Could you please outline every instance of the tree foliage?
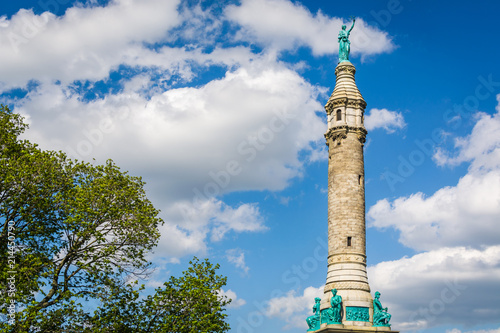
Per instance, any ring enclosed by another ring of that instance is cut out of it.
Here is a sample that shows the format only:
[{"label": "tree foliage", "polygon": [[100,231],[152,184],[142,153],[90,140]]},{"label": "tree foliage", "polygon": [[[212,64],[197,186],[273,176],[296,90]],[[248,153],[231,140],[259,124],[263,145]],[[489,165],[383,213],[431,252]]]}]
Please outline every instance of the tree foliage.
[{"label": "tree foliage", "polygon": [[178,278],[173,276],[161,287],[156,289],[154,294],[138,301],[139,293],[131,287],[118,290],[123,294],[118,297],[111,295],[103,304],[92,319],[92,326],[95,332],[136,332],[140,333],[159,332],[196,333],[203,332],[225,332],[229,330],[229,325],[224,321],[227,316],[224,312],[224,308],[231,300],[220,294],[220,290],[226,283],[226,277],[215,274],[220,265],[213,265],[206,259],[202,261],[195,257],[190,263],[190,267]]},{"label": "tree foliage", "polygon": [[[126,281],[146,278],[151,271],[151,264],[146,257],[159,240],[158,226],[163,222],[158,216],[159,212],[146,197],[143,180],[121,171],[110,159],[103,166],[71,160],[62,152],[44,151],[31,142],[18,138],[28,128],[21,116],[13,113],[6,106],[0,106],[0,289],[2,296],[0,307],[0,332],[149,332],[198,332],[222,332],[228,329],[223,321],[223,306],[228,303],[215,293],[225,284],[225,278],[215,274],[215,268],[207,261],[199,263],[196,259],[184,276],[178,279],[171,277],[165,286],[146,298],[139,296],[144,288]],[[17,307],[14,322],[10,321],[8,306],[15,303]],[[91,312],[86,304],[90,301],[97,305],[97,310]],[[202,328],[195,328],[198,322],[207,324]],[[137,316],[145,319],[138,325]]]}]

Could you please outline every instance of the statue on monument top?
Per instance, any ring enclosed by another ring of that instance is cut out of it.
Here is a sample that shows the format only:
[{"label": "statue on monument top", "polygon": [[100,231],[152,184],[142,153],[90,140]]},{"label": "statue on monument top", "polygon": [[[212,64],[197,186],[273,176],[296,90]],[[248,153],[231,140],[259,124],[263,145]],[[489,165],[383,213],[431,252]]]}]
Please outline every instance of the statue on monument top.
[{"label": "statue on monument top", "polygon": [[349,61],[350,46],[350,42],[349,39],[350,33],[354,26],[355,22],[355,17],[353,16],[351,17],[353,21],[351,28],[347,31],[346,30],[346,25],[342,25],[342,29],[339,33],[338,37],[339,47],[339,63],[345,61]]}]

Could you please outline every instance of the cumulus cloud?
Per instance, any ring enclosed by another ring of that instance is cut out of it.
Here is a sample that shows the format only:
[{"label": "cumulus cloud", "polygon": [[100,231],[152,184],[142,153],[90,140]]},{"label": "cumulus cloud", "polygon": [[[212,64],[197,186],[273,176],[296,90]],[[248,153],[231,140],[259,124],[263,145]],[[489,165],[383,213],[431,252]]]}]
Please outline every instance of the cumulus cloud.
[{"label": "cumulus cloud", "polygon": [[367,215],[370,226],[381,228],[392,227],[400,231],[400,242],[407,246],[417,250],[425,250],[434,249],[444,246],[454,246],[459,245],[472,246],[497,244],[500,237],[500,231],[497,227],[500,215],[500,170],[477,174],[469,174],[461,178],[456,186],[442,188],[429,197],[420,192],[406,197],[398,198],[392,201],[385,199],[379,201],[369,209]]},{"label": "cumulus cloud", "polygon": [[[233,45],[222,49],[214,40],[221,35],[226,19],[242,27],[239,38],[226,31],[225,39],[248,41],[251,35],[272,48],[289,48],[299,45],[309,45],[315,54],[326,54],[335,52],[339,44],[330,36],[336,36],[342,23],[341,19],[328,17],[319,12],[314,16],[304,7],[285,0],[265,0],[245,1],[239,6],[230,5],[226,8],[225,15],[216,15],[211,7],[203,10],[199,4],[190,6],[180,0],[115,0],[104,6],[87,7],[83,6],[69,7],[61,17],[48,12],[37,15],[31,10],[22,9],[9,19],[1,17],[0,32],[0,88],[7,90],[14,87],[23,87],[31,80],[49,82],[58,80],[66,85],[76,80],[98,81],[107,79],[110,72],[122,65],[133,67],[142,66],[148,70],[160,70],[164,76],[177,75],[186,80],[194,77],[191,66],[193,62],[201,65],[222,64],[229,66],[237,65],[252,56],[249,48]],[[390,51],[395,47],[386,33],[369,26],[363,20],[358,20],[356,29],[352,33],[353,46],[351,54],[364,56]],[[174,47],[161,44],[168,43],[173,46],[177,40],[182,40],[184,45]],[[213,53],[203,49],[208,44]],[[157,43],[158,47],[152,48],[148,46]],[[289,21],[297,22],[290,26]]]},{"label": "cumulus cloud", "polygon": [[[230,192],[248,190],[283,190],[294,177],[301,176],[304,163],[326,158],[322,135],[325,129],[324,120],[315,113],[324,110],[317,100],[323,89],[309,83],[288,65],[278,61],[271,50],[256,54],[244,43],[235,42],[232,32],[223,38],[231,45],[213,43],[215,36],[223,30],[224,19],[244,27],[239,33],[249,30],[249,24],[241,15],[255,15],[253,2],[244,1],[241,6],[229,6],[223,15],[216,15],[214,10],[178,0],[116,0],[101,6],[80,6],[68,8],[60,17],[48,12],[39,15],[30,10],[21,10],[10,18],[2,17],[0,21],[0,89],[5,91],[15,87],[30,87],[25,97],[15,101],[14,111],[25,115],[31,127],[25,136],[43,148],[66,151],[73,158],[101,163],[110,158],[130,173],[143,176],[149,196],[162,213],[165,223],[157,255],[172,256],[171,261],[186,254],[206,252],[209,243],[224,240],[229,233],[260,232],[266,228],[257,205],[249,203],[227,205],[220,197]],[[332,53],[337,43],[325,49],[315,35],[318,31],[339,29],[341,21],[318,13],[314,16],[304,8],[286,1],[256,1],[254,5],[280,11],[306,25],[312,24],[306,35],[278,26],[274,40],[290,34],[292,42],[310,46],[315,54]],[[393,46],[388,35],[367,26],[359,19],[351,38],[357,38],[355,32],[373,33],[374,42],[380,50],[358,41],[359,49],[353,48],[353,53],[366,55],[389,51]],[[117,82],[119,89],[101,90],[97,98],[87,98],[86,94],[99,82],[112,81],[110,74],[119,68],[127,68],[131,73]],[[220,66],[226,74],[196,87],[186,87],[185,83],[197,78],[201,67],[207,68],[213,65]]]},{"label": "cumulus cloud", "polygon": [[226,307],[230,309],[234,308],[238,308],[246,304],[246,302],[244,299],[238,298],[237,294],[233,291],[229,289],[226,291],[222,290],[219,290],[219,295],[223,297],[225,296],[229,299],[231,299],[231,303]]},{"label": "cumulus cloud", "polygon": [[314,299],[317,297],[322,297],[324,285],[317,288],[312,286],[304,289],[302,294],[297,294],[297,292],[293,290],[289,291],[286,295],[268,300],[266,315],[271,318],[278,318],[284,320],[287,324],[283,329],[287,329],[295,327],[302,328],[308,328],[305,319],[306,317],[312,314],[312,308],[314,304]]},{"label": "cumulus cloud", "polygon": [[384,199],[379,201],[369,209],[367,216],[370,225],[379,228],[391,227],[400,231],[400,240],[404,245],[419,250],[425,250],[436,249],[442,246],[474,246],[498,244],[500,237],[500,229],[497,227],[500,215],[500,118],[498,111],[493,115],[479,114],[477,122],[469,136],[457,139],[457,150],[454,157],[447,158],[441,157],[444,165],[455,165],[462,162],[470,162],[468,173],[459,179],[458,183],[454,186],[447,186],[428,196],[420,192],[406,197],[402,197],[392,200]]},{"label": "cumulus cloud", "polygon": [[446,333],[500,333],[500,328],[496,329],[486,330],[482,330],[464,331],[460,330],[455,328],[456,329],[448,330],[447,329]]},{"label": "cumulus cloud", "polygon": [[[80,95],[61,85],[53,84],[42,84],[28,94],[14,110],[27,116],[31,127],[27,134],[28,139],[39,143],[42,148],[67,151],[72,157],[88,160],[94,158],[100,163],[110,157],[124,169],[144,177],[147,183],[147,189],[153,201],[164,213],[165,225],[159,250],[173,255],[205,251],[207,240],[218,241],[229,232],[259,231],[263,229],[257,206],[249,204],[228,207],[214,198],[236,190],[277,190],[285,188],[291,179],[300,175],[307,156],[303,160],[299,159],[299,152],[313,153],[325,126],[321,118],[315,113],[322,108],[316,99],[319,91],[290,69],[266,59],[254,61],[250,66],[227,72],[224,77],[197,88],[180,88],[154,94],[148,100],[138,92],[149,80],[137,78],[126,85],[121,93],[107,95],[103,98],[85,102]],[[200,218],[177,218],[196,215]]]},{"label": "cumulus cloud", "polygon": [[[497,304],[497,296],[500,292],[498,282],[500,278],[500,244],[478,250],[466,247],[449,247],[418,254],[393,261],[383,262],[367,268],[372,294],[376,291],[381,291],[381,301],[384,307],[388,307],[392,317],[391,324],[400,331],[422,330],[452,323],[458,325],[477,325],[495,322],[500,314]],[[315,297],[323,296],[323,287],[306,287],[301,294],[291,290],[284,296],[273,298],[268,301],[267,313],[269,317],[283,319],[287,324],[284,328],[307,328],[304,319],[310,314]]]},{"label": "cumulus cloud", "polygon": [[238,248],[234,248],[236,249],[232,249],[226,250],[226,257],[229,262],[233,264],[244,272],[244,274],[248,274],[250,268],[246,265],[245,260],[245,255],[244,251]]},{"label": "cumulus cloud", "polygon": [[[470,170],[474,172],[481,170],[496,170],[500,169],[500,106],[497,106],[497,112],[492,115],[484,113],[480,113],[476,114],[476,123],[470,135],[463,137],[455,138],[455,152],[447,152],[442,149],[438,150],[434,156],[435,161],[441,166],[455,166],[465,162],[471,162]],[[498,95],[497,99],[500,104],[500,95]]]},{"label": "cumulus cloud", "polygon": [[[6,60],[0,70],[6,86],[26,83],[33,78],[40,81],[24,98],[16,102],[15,111],[25,115],[31,127],[25,137],[40,144],[42,148],[66,151],[72,158],[102,162],[110,157],[124,169],[145,178],[150,199],[159,207],[166,222],[162,229],[162,237],[157,253],[176,257],[191,253],[204,253],[209,241],[221,241],[228,232],[250,232],[265,230],[257,205],[248,204],[229,206],[215,198],[236,190],[279,190],[285,188],[291,179],[301,174],[303,163],[318,152],[315,143],[320,140],[324,127],[323,120],[314,113],[322,108],[316,99],[321,89],[310,84],[295,72],[272,57],[254,55],[248,48],[238,47],[223,49],[216,47],[209,52],[203,52],[200,47],[160,47],[154,50],[146,48],[136,41],[151,42],[165,37],[166,31],[187,17],[207,18],[194,7],[191,17],[185,9],[181,16],[175,9],[176,0],[155,7],[153,0],[142,3],[116,1],[105,7],[87,8],[70,8],[61,18],[49,15],[44,26],[31,41],[18,46],[26,48],[19,59],[9,55],[13,48],[1,48],[0,59]],[[96,80],[108,76],[110,68],[121,63],[148,68],[163,68],[189,81],[195,74],[197,66],[220,64],[229,69],[223,77],[194,88],[188,87],[165,90],[154,85],[149,71],[124,81],[123,89],[89,101],[74,87],[65,83],[83,79]],[[93,21],[96,25],[95,29],[106,30],[100,23],[111,15],[110,25],[118,35],[111,44],[107,43],[107,30],[97,36],[96,40],[83,38],[85,51],[96,55],[97,65],[83,72],[84,66],[73,61],[82,56],[80,44],[73,41]],[[138,17],[129,22],[130,27],[120,28],[130,13],[143,15],[147,10],[170,13],[165,22],[156,26],[154,35],[148,29],[161,15],[153,15],[139,31],[131,31]],[[23,28],[14,24],[37,16],[30,11],[21,11],[10,20],[4,19],[2,26],[15,32]],[[52,49],[50,56],[30,51],[39,48],[40,39],[46,42],[44,49]],[[73,42],[55,46],[51,44],[69,39]],[[73,62],[75,73],[67,69],[67,62]],[[120,52],[118,60],[114,52]]]},{"label": "cumulus cloud", "polygon": [[[208,240],[215,242],[223,240],[225,235],[230,232],[238,233],[247,232],[261,232],[267,230],[257,205],[247,203],[232,207],[217,199],[212,198],[202,201],[193,202],[185,201],[178,201],[165,206],[163,216],[166,221],[164,225],[160,227],[161,237],[156,252],[158,256],[166,255],[177,258],[187,254],[195,253],[206,254]],[[244,262],[244,252],[238,255],[233,251],[230,262],[234,263],[247,273],[248,269]]]},{"label": "cumulus cloud", "polygon": [[[314,54],[319,55],[337,53],[338,47],[336,36],[345,22],[340,18],[331,18],[319,11],[315,15],[299,3],[294,3],[287,0],[243,0],[240,5],[234,5],[228,6],[225,12],[227,18],[243,27],[238,37],[244,40],[257,40],[262,44],[278,50],[287,49],[293,49],[299,46],[307,46],[311,48]],[[365,56],[392,51],[395,47],[388,34],[368,25],[361,19],[357,19],[355,28],[351,33],[352,46],[351,54]]]},{"label": "cumulus cloud", "polygon": [[315,112],[322,109],[317,100],[318,90],[293,71],[277,64],[263,68],[256,64],[226,74],[224,78],[212,81],[202,87],[173,89],[154,95],[148,100],[135,91],[126,91],[89,102],[83,102],[78,94],[73,94],[60,85],[42,85],[19,103],[15,110],[30,117],[31,128],[27,135],[44,148],[64,150],[74,157],[87,160],[93,158],[99,161],[111,158],[124,168],[140,174],[150,179],[149,189],[166,199],[206,199],[236,190],[279,190],[286,187],[290,179],[300,174],[302,165],[297,152],[304,150],[313,151],[311,144],[320,140],[324,127],[323,121]]},{"label": "cumulus cloud", "polygon": [[31,79],[44,81],[58,80],[69,83],[75,80],[98,80],[107,77],[110,69],[122,63],[130,48],[139,43],[152,43],[162,40],[168,31],[181,22],[177,8],[181,0],[116,0],[103,7],[71,7],[61,16],[56,16],[48,12],[38,15],[29,10],[22,9],[8,20],[4,16],[0,30],[0,64],[0,76],[5,85],[10,86],[23,85]]},{"label": "cumulus cloud", "polygon": [[415,255],[411,257],[389,262],[383,262],[368,268],[368,274],[372,291],[380,290],[382,305],[389,307],[389,311],[393,316],[393,326],[403,331],[408,331],[428,328],[446,324],[478,325],[496,321],[500,315],[500,310],[497,305],[497,297],[500,293],[498,282],[500,278],[500,245],[495,245],[478,250],[465,247],[443,248]]},{"label": "cumulus cloud", "polygon": [[[419,251],[428,251],[394,261],[381,263],[368,269],[371,287],[382,292],[384,305],[392,309],[394,323],[402,330],[417,330],[451,323],[471,326],[495,322],[500,315],[495,297],[500,293],[498,282],[500,277],[500,233],[498,226],[500,215],[500,169],[499,158],[500,138],[499,106],[496,113],[491,115],[481,113],[476,116],[477,121],[470,135],[456,139],[455,152],[439,152],[441,164],[453,166],[465,162],[470,162],[467,174],[460,178],[456,185],[442,188],[428,196],[420,192],[412,195],[391,200],[383,199],[370,208],[367,214],[369,225],[381,228],[394,228],[400,232],[400,243]],[[458,328],[450,332],[461,332]]]},{"label": "cumulus cloud", "polygon": [[392,133],[399,129],[405,128],[406,124],[403,116],[400,112],[392,111],[385,109],[380,109],[372,108],[369,113],[365,115],[365,119],[364,124],[367,130],[373,130],[378,128],[382,128],[388,133]]}]

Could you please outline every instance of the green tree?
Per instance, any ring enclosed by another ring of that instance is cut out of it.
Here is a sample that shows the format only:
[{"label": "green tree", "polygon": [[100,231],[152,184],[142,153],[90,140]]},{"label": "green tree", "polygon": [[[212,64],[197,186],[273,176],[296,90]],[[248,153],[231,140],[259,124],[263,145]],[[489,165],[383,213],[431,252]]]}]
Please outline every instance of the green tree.
[{"label": "green tree", "polygon": [[164,283],[163,287],[157,288],[154,293],[139,301],[139,292],[131,286],[127,289],[110,290],[110,296],[97,311],[91,321],[92,332],[135,332],[139,333],[160,332],[194,333],[205,332],[227,332],[230,327],[224,320],[228,315],[224,313],[225,307],[231,300],[219,293],[225,285],[227,278],[217,274],[218,264],[214,266],[206,259],[202,261],[195,257],[190,263],[190,267],[179,277],[170,276],[169,281]]},{"label": "green tree", "polygon": [[[149,318],[158,332],[188,332],[174,326],[162,331],[161,321],[148,315],[142,307],[157,302],[160,307],[154,311],[172,312],[173,303],[165,301],[162,289],[157,290],[154,296],[140,297],[141,287],[136,283],[125,283],[131,279],[145,279],[151,271],[151,264],[146,258],[159,239],[158,226],[164,222],[158,217],[159,212],[146,197],[143,180],[121,171],[110,159],[103,166],[70,160],[64,153],[40,150],[37,145],[18,137],[28,128],[21,116],[13,113],[5,106],[0,106],[0,289],[2,296],[0,307],[0,332],[97,332],[100,324],[105,332],[115,325],[118,317],[110,317],[113,311],[121,315],[122,327],[117,327],[116,332],[136,332],[128,323],[135,323],[137,314]],[[225,278],[215,275],[214,268],[207,261],[203,264],[194,263],[193,268],[200,282],[190,281],[206,293],[202,297],[218,315],[212,317],[201,311],[202,307],[186,298],[180,303],[193,305],[187,310],[212,319],[217,327],[224,328],[222,308],[228,301],[213,296],[225,282]],[[18,306],[14,324],[9,321],[9,306],[14,303]],[[98,306],[93,314],[87,305],[89,300]],[[179,287],[165,285],[165,290],[172,290]],[[177,301],[186,295],[179,291]],[[189,285],[185,282],[181,287],[189,290]],[[206,330],[206,332],[221,332],[224,330]]]}]

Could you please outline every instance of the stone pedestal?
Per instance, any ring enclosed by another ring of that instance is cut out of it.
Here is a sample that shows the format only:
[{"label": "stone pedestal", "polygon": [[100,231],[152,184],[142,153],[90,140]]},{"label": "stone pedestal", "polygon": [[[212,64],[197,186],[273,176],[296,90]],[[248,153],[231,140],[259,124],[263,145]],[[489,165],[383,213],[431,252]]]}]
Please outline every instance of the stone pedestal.
[{"label": "stone pedestal", "polygon": [[309,331],[312,333],[358,333],[379,332],[386,332],[399,333],[399,331],[393,331],[388,327],[357,327],[341,325],[329,325],[320,329],[315,331]]}]

